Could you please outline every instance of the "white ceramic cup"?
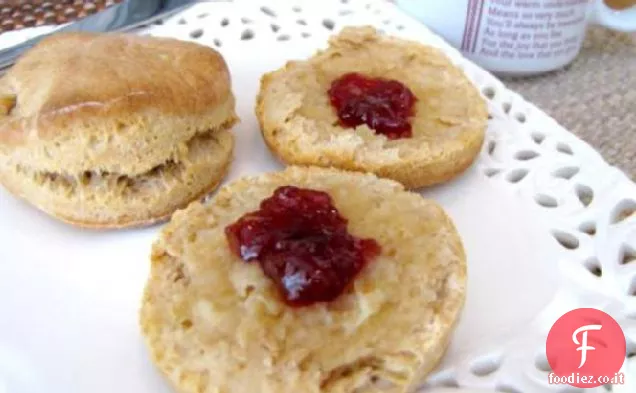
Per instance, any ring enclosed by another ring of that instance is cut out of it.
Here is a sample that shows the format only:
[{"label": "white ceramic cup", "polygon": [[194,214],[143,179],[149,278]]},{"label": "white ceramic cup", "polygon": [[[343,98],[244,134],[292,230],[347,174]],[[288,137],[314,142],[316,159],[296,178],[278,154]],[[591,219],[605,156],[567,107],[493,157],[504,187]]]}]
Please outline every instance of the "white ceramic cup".
[{"label": "white ceramic cup", "polygon": [[636,7],[619,11],[611,9],[601,0],[393,0],[399,7],[423,23],[458,49],[468,58],[496,74],[511,75],[531,75],[558,69],[570,63],[579,53],[588,23],[597,24],[619,31],[636,31]]}]

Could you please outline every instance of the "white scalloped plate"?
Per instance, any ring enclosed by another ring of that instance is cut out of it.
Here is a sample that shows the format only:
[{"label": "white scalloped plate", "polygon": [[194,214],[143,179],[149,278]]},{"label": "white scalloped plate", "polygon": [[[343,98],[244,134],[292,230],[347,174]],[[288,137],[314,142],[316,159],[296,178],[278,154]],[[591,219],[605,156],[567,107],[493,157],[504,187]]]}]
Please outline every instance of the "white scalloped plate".
[{"label": "white scalloped plate", "polygon": [[[409,18],[387,3],[367,0],[315,1],[246,1],[202,3],[140,33],[191,40],[218,48],[230,65],[241,123],[235,129],[237,140],[236,158],[227,181],[243,176],[281,168],[263,144],[252,109],[260,75],[293,59],[303,59],[325,45],[328,37],[345,25],[373,24],[386,32],[442,48],[485,95],[492,117],[482,153],[477,163],[458,179],[423,193],[443,204],[456,223],[468,252],[469,284],[466,306],[444,361],[424,386],[457,386],[523,393],[562,391],[563,386],[548,386],[545,356],[545,337],[553,321],[564,312],[582,306],[597,307],[613,315],[625,329],[630,352],[636,337],[636,263],[628,263],[636,257],[636,213],[636,187],[620,171],[607,165],[593,149],[566,131],[544,113],[504,87],[497,79],[468,61],[422,25]],[[171,392],[167,385],[150,364],[138,330],[137,309],[148,270],[148,250],[159,228],[103,233],[78,230],[56,222],[0,190],[0,353],[0,393],[152,393]]]}]

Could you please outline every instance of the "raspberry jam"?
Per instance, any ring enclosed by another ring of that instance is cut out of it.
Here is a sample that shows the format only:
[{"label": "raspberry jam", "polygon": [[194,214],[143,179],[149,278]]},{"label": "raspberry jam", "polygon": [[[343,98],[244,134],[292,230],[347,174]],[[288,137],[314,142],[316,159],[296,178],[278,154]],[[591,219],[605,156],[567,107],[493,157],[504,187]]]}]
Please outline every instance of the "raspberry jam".
[{"label": "raspberry jam", "polygon": [[333,81],[328,93],[332,106],[336,109],[341,125],[345,127],[354,127],[365,124],[377,133],[383,134],[389,139],[407,138],[412,136],[412,128],[409,118],[414,115],[414,105],[417,97],[404,85],[397,81],[378,78],[370,78],[357,73],[348,73]]},{"label": "raspberry jam", "polygon": [[224,229],[231,251],[247,262],[258,261],[265,275],[273,280],[287,304],[291,306],[304,306],[333,300],[343,292],[367,263],[380,253],[380,246],[374,239],[358,239],[347,232],[347,219],[342,217],[334,206],[331,197],[325,192],[291,186],[285,186],[277,188],[272,196],[262,201],[259,210],[246,214]]}]

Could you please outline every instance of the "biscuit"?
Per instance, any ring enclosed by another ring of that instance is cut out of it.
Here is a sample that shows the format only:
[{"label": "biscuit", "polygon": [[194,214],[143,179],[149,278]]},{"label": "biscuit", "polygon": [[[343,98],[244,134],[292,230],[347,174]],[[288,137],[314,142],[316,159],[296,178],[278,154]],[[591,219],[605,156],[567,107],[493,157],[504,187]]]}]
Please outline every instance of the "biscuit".
[{"label": "biscuit", "polygon": [[116,34],[67,33],[46,38],[22,57],[0,80],[0,182],[10,191],[58,219],[84,227],[109,228],[147,225],[168,218],[172,212],[213,189],[223,178],[232,158],[234,139],[229,129],[237,120],[229,73],[226,63],[219,53],[208,47],[176,40]]},{"label": "biscuit", "polygon": [[[410,392],[436,366],[443,355],[465,299],[466,264],[463,246],[452,222],[439,205],[405,189],[399,183],[370,174],[315,167],[290,166],[281,172],[243,178],[223,187],[206,203],[195,202],[186,209],[176,212],[153,246],[150,275],[144,292],[140,314],[141,329],[153,361],[179,393],[261,393]],[[230,251],[223,229],[246,213],[258,209],[260,202],[285,184],[329,192],[337,209],[348,221],[348,231],[355,236],[375,239],[382,248],[381,254],[364,267],[349,289],[333,301],[294,309],[284,303],[272,280],[265,276],[258,263],[246,263]]]},{"label": "biscuit", "polygon": [[[256,113],[264,139],[274,155],[287,164],[328,166],[357,171],[366,171],[401,182],[408,188],[416,188],[445,182],[462,173],[475,160],[483,143],[487,121],[487,106],[479,92],[459,68],[454,65],[440,50],[419,43],[381,35],[370,27],[348,27],[329,40],[329,47],[305,61],[290,61],[281,69],[265,74],[262,78],[256,106]],[[331,105],[327,93],[333,80],[351,71],[377,78],[397,80],[409,88],[417,98],[412,125],[413,137],[391,140],[363,125],[353,128],[341,128],[336,112]]]}]

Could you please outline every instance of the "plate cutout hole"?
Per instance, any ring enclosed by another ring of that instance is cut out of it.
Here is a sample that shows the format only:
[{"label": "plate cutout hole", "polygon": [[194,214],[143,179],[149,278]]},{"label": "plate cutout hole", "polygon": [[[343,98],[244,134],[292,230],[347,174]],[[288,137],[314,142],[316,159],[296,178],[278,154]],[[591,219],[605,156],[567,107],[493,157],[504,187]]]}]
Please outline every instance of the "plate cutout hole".
[{"label": "plate cutout hole", "polygon": [[254,22],[250,19],[245,17],[243,17],[240,19],[243,24],[250,24]]},{"label": "plate cutout hole", "polygon": [[302,8],[298,6],[294,6],[293,8],[292,6],[292,10],[297,13],[298,13],[302,12]]},{"label": "plate cutout hole", "polygon": [[524,179],[528,173],[528,169],[515,169],[511,171],[510,171],[506,177],[507,180],[511,183],[517,183]]},{"label": "plate cutout hole", "polygon": [[272,31],[273,32],[275,33],[279,31],[280,30],[280,26],[279,26],[275,24],[271,24],[270,26]]},{"label": "plate cutout hole", "polygon": [[187,22],[184,18],[180,18],[182,19],[179,19],[177,23],[180,25],[186,25],[187,23]]},{"label": "plate cutout hole", "polygon": [[271,17],[276,18],[277,16],[277,15],[271,8],[264,6],[260,8],[261,12]]},{"label": "plate cutout hole", "polygon": [[630,359],[636,356],[636,346],[632,341],[628,339],[626,343],[626,357]]},{"label": "plate cutout hole", "polygon": [[191,31],[189,35],[191,38],[196,39],[200,38],[203,34],[203,29],[198,29]]},{"label": "plate cutout hole", "polygon": [[449,374],[448,375],[440,376],[440,377],[436,379],[435,386],[441,387],[452,388],[459,388],[460,386],[455,375]]},{"label": "plate cutout hole", "polygon": [[241,35],[240,39],[244,41],[248,40],[252,40],[250,39],[254,38],[254,32],[250,29],[245,29],[241,34]]},{"label": "plate cutout hole", "polygon": [[496,147],[496,142],[495,140],[491,140],[488,142],[488,146],[487,150],[489,155],[493,155],[494,152]]},{"label": "plate cutout hole", "polygon": [[404,26],[402,25],[398,25],[396,26],[397,30],[403,30],[404,28]]},{"label": "plate cutout hole", "polygon": [[503,108],[504,113],[509,114],[510,110],[511,112],[512,104],[508,102],[504,102],[502,105],[502,110]]},{"label": "plate cutout hole", "polygon": [[498,385],[496,388],[497,393],[498,392],[507,393],[522,393],[521,391],[511,386],[507,385]]},{"label": "plate cutout hole", "polygon": [[474,375],[482,377],[487,376],[494,373],[500,368],[501,364],[501,357],[493,357],[491,356],[478,359],[472,363],[470,370]]},{"label": "plate cutout hole", "polygon": [[539,353],[535,358],[535,367],[539,370],[547,373],[552,372],[552,370],[545,353]]},{"label": "plate cutout hole", "polygon": [[564,143],[560,142],[556,145],[556,147],[557,151],[564,154],[573,155],[573,152],[570,146]]},{"label": "plate cutout hole", "polygon": [[484,174],[488,177],[492,177],[500,173],[501,171],[500,169],[492,168],[487,168],[484,170]]},{"label": "plate cutout hole", "polygon": [[558,206],[558,202],[557,201],[554,197],[544,194],[538,194],[535,196],[535,200],[540,206],[548,208],[554,208]]},{"label": "plate cutout hole", "polygon": [[220,23],[221,26],[224,27],[228,26],[230,23],[229,19],[227,18],[223,18]]},{"label": "plate cutout hole", "polygon": [[602,269],[601,265],[597,259],[595,258],[590,258],[584,262],[584,267],[592,274],[597,277],[602,277]]},{"label": "plate cutout hole", "polygon": [[583,206],[588,207],[592,202],[594,198],[594,194],[593,190],[589,187],[588,186],[579,184],[575,187],[575,191],[579,200],[583,205]]},{"label": "plate cutout hole", "polygon": [[341,10],[337,13],[341,16],[345,16],[353,14],[353,11],[349,10]]},{"label": "plate cutout hole", "polygon": [[533,132],[531,135],[531,137],[536,144],[541,144],[545,139],[545,134],[538,132]]},{"label": "plate cutout hole", "polygon": [[515,119],[520,123],[525,123],[527,119],[526,115],[523,113],[516,113],[515,115]]},{"label": "plate cutout hole", "polygon": [[277,39],[279,41],[288,41],[290,38],[290,36],[286,34],[282,34],[284,35],[280,35]]},{"label": "plate cutout hole", "polygon": [[634,275],[631,279],[631,281],[628,287],[628,296],[636,296],[636,275]]},{"label": "plate cutout hole", "polygon": [[559,178],[566,179],[564,180],[569,180],[573,177],[579,172],[579,168],[577,167],[571,166],[569,167],[564,167],[560,168],[553,172],[553,176]]},{"label": "plate cutout hole", "polygon": [[325,19],[322,21],[322,25],[329,30],[333,30],[335,26],[335,24],[333,20],[329,19]]},{"label": "plate cutout hole", "polygon": [[303,38],[307,38],[311,37],[311,34],[306,32],[302,32],[304,33],[301,33],[301,37]]},{"label": "plate cutout hole", "polygon": [[307,26],[307,22],[303,19],[298,19],[296,22],[298,25]]},{"label": "plate cutout hole", "polygon": [[482,90],[482,93],[486,98],[491,100],[495,98],[496,92],[494,88],[490,86],[486,87],[485,86]]},{"label": "plate cutout hole", "polygon": [[197,18],[202,19],[207,17],[208,15],[209,17],[209,13],[202,13],[198,15]]},{"label": "plate cutout hole", "polygon": [[629,199],[621,200],[615,207],[612,212],[611,217],[611,224],[617,224],[625,220],[636,213],[636,201]]},{"label": "plate cutout hole", "polygon": [[343,4],[348,4],[349,0],[341,0],[339,1]]},{"label": "plate cutout hole", "polygon": [[631,263],[636,262],[636,249],[626,244],[622,246],[620,253],[620,263],[624,265],[627,264]]},{"label": "plate cutout hole", "polygon": [[214,45],[218,47],[221,47],[222,45],[222,41],[217,38],[216,37],[213,41]]},{"label": "plate cutout hole", "polygon": [[584,233],[590,236],[594,236],[596,233],[596,226],[594,222],[589,221],[583,223],[579,226],[579,230]]},{"label": "plate cutout hole", "polygon": [[520,151],[515,154],[515,158],[518,160],[525,161],[533,159],[539,156],[540,155],[536,152],[531,150],[524,150]]},{"label": "plate cutout hole", "polygon": [[386,19],[381,22],[385,25],[389,25],[391,22],[391,20],[387,19]]},{"label": "plate cutout hole", "polygon": [[574,236],[566,232],[556,230],[552,232],[552,233],[557,242],[563,247],[569,250],[576,250],[579,246],[579,240]]}]

